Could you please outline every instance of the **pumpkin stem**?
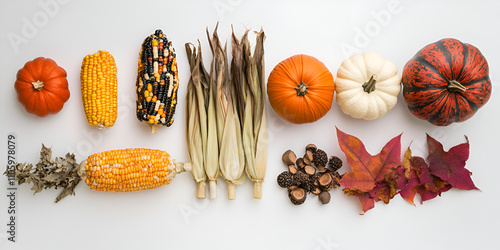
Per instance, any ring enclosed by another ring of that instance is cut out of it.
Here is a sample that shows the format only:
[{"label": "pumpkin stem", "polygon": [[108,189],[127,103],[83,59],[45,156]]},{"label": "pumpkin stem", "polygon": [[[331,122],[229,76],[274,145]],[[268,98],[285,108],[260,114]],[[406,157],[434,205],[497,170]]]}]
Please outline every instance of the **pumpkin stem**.
[{"label": "pumpkin stem", "polygon": [[308,90],[309,87],[305,84],[302,81],[295,89],[297,92],[297,96],[305,96],[307,94]]},{"label": "pumpkin stem", "polygon": [[44,85],[42,81],[38,80],[35,82],[31,82],[33,86],[36,89],[34,90],[41,91],[43,89]]},{"label": "pumpkin stem", "polygon": [[370,93],[376,89],[376,83],[378,79],[378,75],[374,74],[373,74],[368,81],[363,84],[362,86],[365,92]]},{"label": "pumpkin stem", "polygon": [[449,92],[457,92],[462,93],[466,91],[468,89],[456,80],[452,80],[448,82],[448,86],[447,87]]}]

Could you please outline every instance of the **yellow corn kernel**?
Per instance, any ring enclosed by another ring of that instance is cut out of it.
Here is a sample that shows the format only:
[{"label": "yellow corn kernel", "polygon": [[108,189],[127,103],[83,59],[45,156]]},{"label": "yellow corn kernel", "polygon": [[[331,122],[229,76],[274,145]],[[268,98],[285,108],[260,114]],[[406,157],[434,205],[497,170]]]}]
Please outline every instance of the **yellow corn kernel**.
[{"label": "yellow corn kernel", "polygon": [[100,191],[121,192],[126,192],[150,189],[166,185],[170,183],[176,174],[175,165],[167,152],[161,150],[140,148],[138,149],[127,149],[106,151],[89,156],[85,164],[87,176],[85,177],[85,181],[91,189]]},{"label": "yellow corn kernel", "polygon": [[81,84],[82,100],[85,112],[88,122],[91,126],[95,126],[100,129],[113,126],[116,120],[117,114],[117,71],[115,61],[112,55],[106,51],[97,51],[99,52],[84,57],[82,64],[80,77],[81,79]]}]

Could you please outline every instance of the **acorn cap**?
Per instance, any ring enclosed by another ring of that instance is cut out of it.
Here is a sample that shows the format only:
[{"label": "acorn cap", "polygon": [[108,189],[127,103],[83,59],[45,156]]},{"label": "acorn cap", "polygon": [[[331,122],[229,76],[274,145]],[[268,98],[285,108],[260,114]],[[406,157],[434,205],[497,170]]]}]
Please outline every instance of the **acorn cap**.
[{"label": "acorn cap", "polygon": [[280,173],[277,178],[277,182],[279,186],[283,188],[287,188],[291,186],[292,186],[293,182],[293,177],[291,173],[287,171],[283,171],[285,172]]},{"label": "acorn cap", "polygon": [[294,175],[293,176],[293,181],[296,183],[300,184],[304,184],[308,182],[309,180],[309,176],[303,172],[300,171],[298,172]]},{"label": "acorn cap", "polygon": [[330,173],[323,173],[319,178],[318,180],[320,188],[325,191],[328,191],[332,189],[334,185],[333,179]]},{"label": "acorn cap", "polygon": [[306,199],[307,195],[307,192],[302,188],[298,188],[293,190],[288,193],[290,201],[295,205],[299,205],[304,203]]},{"label": "acorn cap", "polygon": [[317,171],[316,172],[316,168],[311,165],[306,165],[303,170],[304,172],[310,176],[314,175]]},{"label": "acorn cap", "polygon": [[306,151],[306,152],[303,158],[304,162],[306,165],[310,165],[313,161],[314,153],[311,152],[313,151]]},{"label": "acorn cap", "polygon": [[335,172],[336,171],[338,171],[342,166],[342,161],[339,157],[335,156],[331,156],[329,159],[328,164],[328,168]]},{"label": "acorn cap", "polygon": [[297,158],[296,162],[296,166],[300,169],[303,169],[306,165],[303,158]]},{"label": "acorn cap", "polygon": [[316,149],[317,151],[317,146],[314,144],[308,144],[305,149],[307,150],[305,151],[312,151],[310,152],[315,153]]},{"label": "acorn cap", "polygon": [[319,180],[318,182],[319,177],[324,173],[318,172],[316,173],[312,176],[310,177],[311,181],[315,186],[319,186]]},{"label": "acorn cap", "polygon": [[321,150],[322,149],[317,149],[315,153],[314,154],[313,158],[313,162],[317,167],[322,166],[320,167],[324,167],[327,165],[328,161],[328,157],[325,151]]},{"label": "acorn cap", "polygon": [[309,191],[312,193],[316,195],[318,195],[322,192],[319,186],[314,186],[313,190]]}]

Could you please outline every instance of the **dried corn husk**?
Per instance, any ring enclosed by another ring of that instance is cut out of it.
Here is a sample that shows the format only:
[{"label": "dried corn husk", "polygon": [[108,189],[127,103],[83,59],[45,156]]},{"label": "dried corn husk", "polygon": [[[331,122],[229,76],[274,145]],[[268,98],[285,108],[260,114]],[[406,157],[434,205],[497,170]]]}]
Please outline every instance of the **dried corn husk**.
[{"label": "dried corn husk", "polygon": [[185,45],[191,72],[191,76],[189,80],[187,92],[186,130],[188,153],[188,158],[192,168],[192,174],[193,178],[197,184],[196,195],[197,198],[206,198],[206,181],[207,177],[205,172],[204,161],[204,153],[206,149],[207,133],[207,116],[205,110],[205,104],[203,94],[203,86],[200,80],[200,73],[199,69],[200,65],[200,58],[201,52],[196,56],[196,48],[191,48],[192,44],[187,44]]},{"label": "dried corn husk", "polygon": [[229,71],[226,45],[222,48],[217,32],[217,27],[216,27],[211,38],[207,29],[207,33],[213,57],[211,72],[211,78],[215,81],[216,91],[215,93],[217,125],[217,131],[220,150],[219,153],[219,168],[222,175],[226,180],[228,184],[228,199],[235,199],[235,186],[244,182],[245,178],[244,171],[245,167],[244,152],[242,143],[240,122],[238,116],[237,107],[234,103],[236,93],[231,84],[231,80],[229,75]]},{"label": "dried corn husk", "polygon": [[[205,71],[205,73],[208,79],[208,86],[209,88],[206,97],[205,95],[207,118],[207,144],[205,156],[205,169],[209,182],[210,198],[213,199],[217,198],[217,180],[219,177],[220,170],[219,169],[219,145],[217,127],[216,118],[217,120],[216,111],[215,101],[216,93],[216,83],[213,78],[208,76]],[[205,70],[203,67],[203,72]]]},{"label": "dried corn husk", "polygon": [[[233,70],[233,79],[240,79],[242,87],[238,88],[242,91],[238,96],[240,104],[244,105],[244,108],[239,109],[242,120],[242,135],[246,161],[246,172],[248,176],[254,183],[254,199],[262,199],[262,182],[264,181],[267,165],[267,116],[265,106],[265,91],[264,68],[264,51],[263,44],[266,36],[262,30],[257,33],[257,41],[253,57],[252,56],[250,43],[248,39],[248,29],[239,43],[233,32],[233,59],[237,56],[241,56],[241,62],[234,65],[241,66],[241,70]],[[243,76],[237,76],[240,72]]]}]

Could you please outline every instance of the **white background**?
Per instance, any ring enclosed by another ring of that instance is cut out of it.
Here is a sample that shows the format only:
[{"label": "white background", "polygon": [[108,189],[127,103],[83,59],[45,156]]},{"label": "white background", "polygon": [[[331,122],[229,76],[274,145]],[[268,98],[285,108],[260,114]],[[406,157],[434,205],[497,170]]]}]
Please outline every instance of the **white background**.
[{"label": "white background", "polygon": [[[47,0],[35,1],[2,1],[0,12],[0,102],[2,120],[0,149],[1,165],[6,166],[7,134],[14,133],[17,138],[17,159],[21,162],[36,162],[42,143],[53,148],[53,156],[62,156],[67,152],[74,152],[80,162],[92,153],[113,149],[133,147],[159,148],[168,151],[176,160],[187,160],[185,136],[185,95],[189,70],[183,43],[201,41],[207,66],[211,58],[205,32],[207,26],[211,32],[219,20],[219,37],[230,42],[231,23],[237,35],[241,36],[246,28],[258,31],[262,26],[267,36],[265,44],[266,78],[275,65],[287,57],[300,53],[312,55],[324,62],[334,75],[347,54],[341,49],[350,46],[359,52],[374,51],[393,61],[401,72],[404,65],[422,47],[443,38],[452,37],[477,46],[489,61],[493,91],[490,101],[469,121],[446,127],[437,127],[411,116],[401,95],[396,106],[385,117],[372,121],[357,120],[343,114],[335,102],[327,115],[313,124],[295,125],[282,121],[268,105],[269,154],[267,175],[262,200],[252,200],[253,184],[248,181],[237,187],[236,200],[227,201],[225,181],[219,180],[217,200],[195,200],[195,184],[188,172],[177,176],[171,185],[153,190],[131,193],[103,193],[90,190],[84,183],[77,187],[75,197],[68,197],[56,205],[53,201],[61,190],[49,190],[33,196],[29,186],[21,186],[17,193],[17,243],[7,242],[7,217],[6,178],[0,178],[0,249],[326,249],[498,249],[500,242],[498,235],[499,211],[498,125],[500,57],[498,50],[499,2],[481,1],[468,2],[402,1],[314,1],[306,3],[299,1],[253,1],[225,0],[168,2],[164,1],[65,1],[47,11],[42,6]],[[322,206],[313,195],[301,207],[290,204],[285,190],[278,187],[274,178],[285,169],[281,161],[281,154],[289,148],[301,154],[306,143],[314,143],[331,155],[345,157],[338,147],[335,126],[362,139],[370,153],[376,154],[387,141],[402,132],[402,151],[412,142],[413,153],[426,158],[425,133],[429,134],[442,142],[446,149],[465,141],[464,134],[469,137],[471,150],[467,168],[473,172],[472,178],[481,191],[452,190],[433,200],[414,206],[397,196],[387,205],[380,202],[363,216],[357,198],[344,196],[340,189],[332,191],[332,203]],[[175,123],[169,128],[161,128],[158,134],[151,134],[148,126],[138,122],[135,116],[135,85],[138,53],[143,39],[160,27],[172,40],[177,52],[181,83]],[[82,58],[98,50],[107,50],[114,56],[118,67],[119,114],[115,126],[101,132],[87,124],[81,103],[79,77]],[[26,113],[18,101],[13,87],[17,72],[26,62],[39,56],[50,57],[67,71],[71,97],[60,113],[43,118]],[[14,45],[7,38],[13,34],[24,37],[25,43]],[[22,31],[27,22],[36,25],[36,30],[28,33]]]}]

